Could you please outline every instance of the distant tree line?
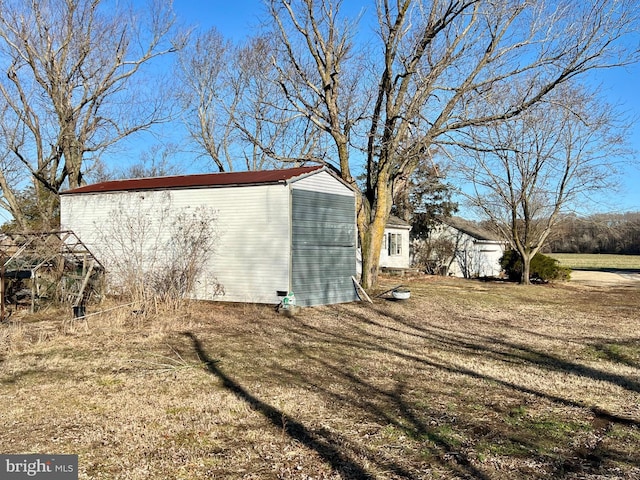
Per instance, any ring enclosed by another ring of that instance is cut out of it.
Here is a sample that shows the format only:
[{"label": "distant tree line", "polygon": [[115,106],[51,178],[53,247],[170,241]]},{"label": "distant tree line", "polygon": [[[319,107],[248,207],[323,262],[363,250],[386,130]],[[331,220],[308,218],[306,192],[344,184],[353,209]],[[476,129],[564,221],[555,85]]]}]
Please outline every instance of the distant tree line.
[{"label": "distant tree line", "polygon": [[545,248],[545,252],[567,253],[640,254],[640,212],[628,212],[626,213],[613,213],[595,214],[585,217],[579,217],[575,215],[569,215],[562,218],[553,234],[549,239]]}]

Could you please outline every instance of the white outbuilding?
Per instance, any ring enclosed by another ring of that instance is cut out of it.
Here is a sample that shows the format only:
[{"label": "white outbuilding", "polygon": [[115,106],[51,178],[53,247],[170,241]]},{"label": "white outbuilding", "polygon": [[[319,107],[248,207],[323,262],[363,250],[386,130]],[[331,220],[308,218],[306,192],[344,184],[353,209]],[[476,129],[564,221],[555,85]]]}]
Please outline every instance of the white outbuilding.
[{"label": "white outbuilding", "polygon": [[[306,306],[357,301],[358,297],[352,277],[356,275],[356,256],[357,238],[355,192],[327,167],[313,166],[278,170],[174,176],[110,181],[81,187],[61,193],[61,229],[73,231],[105,266],[108,278],[117,283],[117,263],[111,260],[116,255],[139,255],[145,258],[165,258],[175,254],[176,242],[170,241],[182,218],[198,218],[215,222],[215,251],[206,261],[190,296],[195,299],[278,304],[284,295],[294,292],[297,305]],[[126,242],[130,251],[123,247]]]},{"label": "white outbuilding", "polygon": [[473,222],[457,217],[447,217],[441,219],[440,223],[429,233],[429,238],[433,240],[438,239],[450,242],[454,253],[448,263],[448,275],[467,278],[498,277],[501,273],[500,259],[504,254],[506,243],[494,234],[480,227]]}]

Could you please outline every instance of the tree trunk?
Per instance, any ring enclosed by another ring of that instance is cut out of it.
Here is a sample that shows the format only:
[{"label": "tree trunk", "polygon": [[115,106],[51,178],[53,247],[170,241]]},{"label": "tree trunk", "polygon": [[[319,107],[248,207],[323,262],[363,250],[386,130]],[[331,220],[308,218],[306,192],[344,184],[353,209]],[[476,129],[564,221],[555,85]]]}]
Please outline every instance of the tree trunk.
[{"label": "tree trunk", "polygon": [[392,200],[391,190],[386,182],[383,174],[378,178],[379,182],[377,186],[375,203],[370,208],[366,198],[361,197],[363,204],[358,210],[358,227],[361,241],[362,261],[362,274],[361,283],[364,289],[372,289],[377,285],[379,269],[380,256],[385,229],[390,213],[392,204]]},{"label": "tree trunk", "polygon": [[64,165],[67,175],[68,182],[71,189],[77,188],[83,185],[82,164],[82,159],[83,155],[81,142],[75,138],[69,138],[69,141],[63,143],[63,147]]},{"label": "tree trunk", "polygon": [[528,254],[521,254],[522,262],[522,274],[520,283],[524,285],[530,285],[530,267],[532,255]]},{"label": "tree trunk", "polygon": [[379,264],[382,245],[382,241],[386,224],[386,216],[376,216],[373,220],[366,225],[362,231],[361,236],[362,262],[362,275],[361,282],[364,289],[371,289],[376,286],[379,272]]},{"label": "tree trunk", "polygon": [[32,225],[33,229],[45,231],[56,230],[60,228],[60,210],[59,212],[60,199],[58,195],[47,189],[41,186],[38,190],[37,197],[39,211],[39,220],[36,224]]},{"label": "tree trunk", "polygon": [[9,211],[14,218],[16,224],[17,224],[21,231],[27,231],[27,220],[21,208],[20,202],[15,193],[14,189],[10,187],[3,172],[0,172],[0,190],[6,201]]}]

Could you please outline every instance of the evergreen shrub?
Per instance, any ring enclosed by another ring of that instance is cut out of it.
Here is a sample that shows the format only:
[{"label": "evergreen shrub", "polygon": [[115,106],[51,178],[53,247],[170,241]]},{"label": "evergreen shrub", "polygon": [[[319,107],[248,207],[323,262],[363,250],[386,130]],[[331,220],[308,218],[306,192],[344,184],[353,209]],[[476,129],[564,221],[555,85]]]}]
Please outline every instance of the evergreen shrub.
[{"label": "evergreen shrub", "polygon": [[[547,282],[555,280],[569,280],[570,276],[570,269],[560,266],[558,260],[538,252],[531,260],[530,269],[530,280],[534,282]],[[515,250],[506,250],[500,261],[501,266],[510,280],[517,281],[521,279],[523,267],[520,255]]]}]

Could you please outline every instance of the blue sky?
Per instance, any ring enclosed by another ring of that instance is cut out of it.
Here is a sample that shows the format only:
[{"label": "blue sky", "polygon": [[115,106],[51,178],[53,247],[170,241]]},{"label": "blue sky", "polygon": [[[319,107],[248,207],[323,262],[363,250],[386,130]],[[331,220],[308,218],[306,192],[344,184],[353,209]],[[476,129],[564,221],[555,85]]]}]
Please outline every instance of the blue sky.
[{"label": "blue sky", "polygon": [[[262,0],[175,0],[174,9],[182,21],[189,25],[195,25],[203,29],[215,26],[222,34],[235,40],[241,39],[253,31],[264,11]],[[635,65],[631,67],[592,72],[592,80],[602,85],[602,90],[606,95],[610,103],[618,104],[622,112],[634,120],[629,141],[631,148],[640,152],[640,93],[638,89],[640,76],[640,66]],[[596,209],[601,212],[616,211],[640,211],[640,153],[637,153],[629,164],[622,166],[621,184],[620,191],[599,200]],[[372,8],[373,2],[369,0],[348,0],[349,9],[363,7]]]}]

